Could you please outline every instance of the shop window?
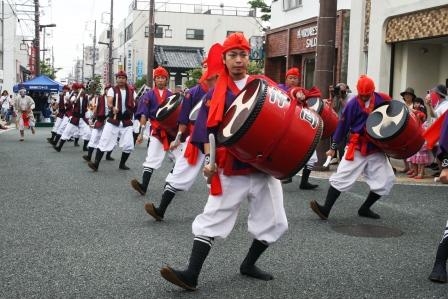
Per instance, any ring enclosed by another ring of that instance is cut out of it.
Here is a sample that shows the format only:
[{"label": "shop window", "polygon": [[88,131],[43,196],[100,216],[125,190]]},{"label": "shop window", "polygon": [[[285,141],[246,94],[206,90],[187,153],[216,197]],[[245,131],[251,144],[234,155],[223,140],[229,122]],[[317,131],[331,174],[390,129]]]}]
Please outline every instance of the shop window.
[{"label": "shop window", "polygon": [[186,39],[199,40],[203,40],[204,38],[204,30],[202,29],[187,29],[186,32]]},{"label": "shop window", "polygon": [[283,0],[283,10],[285,11],[297,8],[298,7],[302,6],[302,0]]}]

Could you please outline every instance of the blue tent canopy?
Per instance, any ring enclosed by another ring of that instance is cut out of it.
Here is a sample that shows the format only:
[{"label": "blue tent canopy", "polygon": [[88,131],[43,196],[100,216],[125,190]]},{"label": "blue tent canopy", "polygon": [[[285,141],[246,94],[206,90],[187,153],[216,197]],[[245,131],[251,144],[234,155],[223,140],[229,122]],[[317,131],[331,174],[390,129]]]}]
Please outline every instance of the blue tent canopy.
[{"label": "blue tent canopy", "polygon": [[57,92],[62,91],[63,86],[62,84],[47,77],[47,76],[42,75],[32,79],[18,84],[13,87],[13,91],[16,93],[20,90],[18,89],[24,88],[28,91],[34,91],[53,92]]}]

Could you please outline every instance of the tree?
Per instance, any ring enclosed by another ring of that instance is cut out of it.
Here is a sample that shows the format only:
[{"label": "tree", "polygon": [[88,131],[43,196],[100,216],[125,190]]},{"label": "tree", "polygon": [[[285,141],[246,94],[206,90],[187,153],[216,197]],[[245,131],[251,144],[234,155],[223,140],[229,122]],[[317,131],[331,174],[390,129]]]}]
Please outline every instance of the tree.
[{"label": "tree", "polygon": [[198,68],[187,71],[189,80],[186,81],[185,84],[187,88],[190,88],[198,84],[199,80],[202,75],[202,70],[201,68]]},{"label": "tree", "polygon": [[47,64],[43,61],[40,61],[40,74],[43,75],[44,75],[52,79],[55,79],[55,71],[52,67],[51,65]]},{"label": "tree", "polygon": [[263,74],[264,72],[264,64],[262,60],[258,61],[250,61],[248,67],[248,72],[250,75],[254,75]]},{"label": "tree", "polygon": [[147,76],[145,75],[143,75],[141,79],[140,79],[135,82],[135,87],[137,91],[140,90],[140,89],[143,85],[147,83]]},{"label": "tree", "polygon": [[270,12],[271,14],[271,7],[266,4],[264,0],[249,0],[248,3],[252,9],[260,9],[263,14],[260,17],[262,21],[269,21],[271,17]]}]

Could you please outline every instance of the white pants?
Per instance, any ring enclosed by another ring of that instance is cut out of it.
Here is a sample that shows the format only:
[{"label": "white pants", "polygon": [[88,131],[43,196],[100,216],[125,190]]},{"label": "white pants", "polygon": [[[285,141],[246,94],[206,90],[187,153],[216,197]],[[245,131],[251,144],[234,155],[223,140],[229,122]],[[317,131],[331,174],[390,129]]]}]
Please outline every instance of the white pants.
[{"label": "white pants", "polygon": [[69,122],[70,119],[66,116],[64,116],[60,125],[57,132],[58,135],[62,135],[66,127]]},{"label": "white pants", "polygon": [[[25,129],[24,122],[23,118],[21,113],[18,113],[18,122],[19,130],[22,131]],[[34,116],[32,113],[28,115],[29,119],[29,127],[34,127],[35,125],[35,121]]]},{"label": "white pants", "polygon": [[139,133],[140,125],[140,121],[135,119],[133,121],[133,132],[135,133]]},{"label": "white pants", "polygon": [[345,157],[341,161],[337,169],[337,172],[332,175],[329,180],[331,185],[336,189],[342,192],[349,190],[360,176],[363,175],[367,184],[369,185],[371,191],[381,196],[388,195],[394,184],[395,180],[395,176],[391,165],[385,154],[380,152],[374,153],[367,156],[362,156],[360,152],[356,150],[354,160],[350,161],[346,160]]},{"label": "white pants", "polygon": [[196,165],[190,165],[186,157],[182,154],[177,157],[173,170],[167,175],[166,182],[176,189],[184,191],[188,191],[194,183],[199,173],[202,169],[203,163],[206,156],[200,151],[199,151]]},{"label": "white pants", "polygon": [[54,124],[52,131],[53,133],[57,133],[60,126],[63,120],[63,118],[57,117]]},{"label": "white pants", "polygon": [[75,137],[76,134],[79,130],[79,128],[71,123],[70,122],[66,125],[65,129],[62,134],[61,139],[62,140],[68,140],[73,137]]},{"label": "white pants", "polygon": [[226,238],[232,230],[236,221],[241,202],[247,198],[249,202],[248,231],[255,239],[269,243],[273,243],[279,239],[288,228],[287,218],[284,210],[282,189],[280,181],[266,174],[260,172],[242,176],[225,176],[220,169],[219,177],[220,177],[223,194],[218,196],[209,195],[206,205],[202,214],[198,215],[195,219],[192,225],[192,231],[195,236],[200,236]]},{"label": "white pants", "polygon": [[312,155],[308,161],[307,161],[306,165],[308,169],[312,170],[315,164],[318,160],[317,153],[315,150]]},{"label": "white pants", "polygon": [[[147,155],[143,165],[144,168],[149,168],[156,169],[160,168],[167,152],[164,149],[163,145],[160,140],[153,136],[149,136],[150,140],[149,145],[147,151]],[[179,147],[172,151],[174,157],[176,161],[181,154],[182,156],[183,148],[184,144],[180,144]]]},{"label": "white pants", "polygon": [[122,152],[126,153],[130,153],[134,150],[133,131],[132,126],[124,127],[120,121],[120,126],[115,126],[108,122],[106,122],[97,148],[103,152],[107,152],[112,151],[117,143],[117,139],[120,138],[119,145],[122,148]]},{"label": "white pants", "polygon": [[89,141],[91,136],[91,132],[92,130],[88,123],[87,123],[82,119],[80,119],[79,124],[79,137],[80,137],[84,140],[85,140]]},{"label": "white pants", "polygon": [[90,138],[88,145],[88,147],[97,148],[103,131],[104,126],[97,129],[92,129],[91,137]]}]

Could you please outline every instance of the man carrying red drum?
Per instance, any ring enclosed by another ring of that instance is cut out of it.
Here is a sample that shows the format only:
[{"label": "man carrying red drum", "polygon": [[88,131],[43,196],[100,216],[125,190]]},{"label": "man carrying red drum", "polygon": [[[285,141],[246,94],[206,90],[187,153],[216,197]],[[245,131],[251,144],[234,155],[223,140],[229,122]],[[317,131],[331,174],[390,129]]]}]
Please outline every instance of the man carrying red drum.
[{"label": "man carrying red drum", "polygon": [[333,141],[327,155],[333,157],[339,144],[350,131],[351,135],[345,156],[337,168],[337,172],[330,177],[330,185],[324,205],[320,205],[315,201],[310,202],[310,207],[321,219],[326,220],[330,213],[331,209],[341,192],[348,191],[356,181],[359,176],[364,175],[365,180],[371,189],[366,200],[358,211],[358,216],[379,219],[381,216],[373,212],[370,208],[381,196],[388,195],[395,181],[395,176],[392,168],[386,155],[378,148],[368,141],[365,132],[365,127],[368,116],[373,111],[375,107],[384,102],[390,100],[390,96],[380,93],[374,92],[375,88],[373,80],[364,75],[359,78],[357,85],[358,95],[352,100],[348,102],[339,121],[336,131],[333,135]]},{"label": "man carrying red drum", "polygon": [[[153,72],[155,87],[146,93],[140,100],[137,113],[136,111],[136,118],[140,119],[140,132],[136,142],[139,144],[143,141],[143,131],[149,119],[151,123],[151,131],[149,145],[147,151],[147,155],[143,167],[142,181],[141,183],[136,179],[131,180],[131,185],[136,191],[142,195],[145,195],[152,175],[153,171],[161,167],[164,157],[170,146],[168,133],[160,125],[156,119],[156,114],[159,107],[165,99],[171,96],[172,92],[167,88],[169,77],[168,71],[162,67],[157,67]],[[180,152],[181,148],[176,151]]]},{"label": "man carrying red drum", "polygon": [[[290,91],[294,88],[299,88],[306,93],[308,92],[305,89],[300,87],[300,73],[298,68],[293,67],[289,69],[286,73],[285,78],[285,84],[278,84],[278,86],[286,92]],[[316,151],[314,151],[313,154],[307,162],[305,166],[302,171],[302,176],[300,185],[300,189],[306,190],[310,190],[314,189],[318,187],[318,185],[309,183],[309,177],[313,168],[315,164],[318,160]],[[283,184],[291,183],[293,178],[289,178],[282,180]],[[302,101],[306,101],[305,95],[301,100]]]},{"label": "man carrying red drum", "polygon": [[[191,137],[195,120],[190,118],[191,112],[196,105],[200,104],[209,89],[214,87],[216,80],[216,73],[207,72],[207,68],[203,68],[204,73],[200,80],[200,83],[195,86],[188,91],[183,101],[181,111],[178,120],[178,134],[185,134],[190,130],[190,135],[185,142],[187,145],[183,155],[179,155],[172,170],[166,178],[166,182],[160,205],[156,208],[153,203],[148,203],[144,206],[147,213],[160,222],[164,217],[165,212],[175,195],[177,191],[188,191],[195,181],[199,173],[202,168],[205,156],[189,141]],[[180,145],[180,141],[171,141],[170,149],[174,150]]]},{"label": "man carrying red drum", "polygon": [[204,174],[211,182],[210,194],[203,213],[197,216],[192,225],[193,233],[195,237],[188,267],[184,270],[177,270],[170,267],[161,268],[161,275],[170,282],[188,290],[195,290],[201,269],[215,238],[226,238],[232,230],[236,220],[241,202],[249,199],[249,208],[248,229],[254,239],[247,255],[240,267],[240,274],[263,280],[272,280],[272,275],[261,270],[255,264],[258,259],[268,246],[278,240],[288,228],[286,216],[283,205],[282,187],[280,181],[267,174],[259,172],[248,164],[241,162],[223,147],[218,148],[216,157],[217,165],[210,165],[208,137],[210,133],[215,134],[226,110],[232,103],[241,89],[256,76],[247,75],[250,46],[243,34],[235,33],[228,36],[223,45],[222,58],[222,70],[219,75],[215,88],[208,93],[198,117],[192,139],[206,153],[206,165],[204,169]]},{"label": "man carrying red drum", "polygon": [[127,83],[127,75],[124,71],[120,71],[115,75],[116,77],[117,85],[109,89],[107,93],[107,105],[109,113],[109,116],[105,125],[98,145],[94,162],[89,162],[88,165],[92,170],[97,171],[104,153],[105,152],[111,152],[117,143],[117,139],[120,138],[119,145],[122,149],[122,154],[119,166],[119,169],[126,170],[130,170],[125,164],[130,154],[134,149],[133,135],[132,118],[134,113],[136,93]]},{"label": "man carrying red drum", "polygon": [[[439,144],[439,148],[437,157],[441,162],[442,170],[439,178],[441,183],[448,184],[448,111],[441,115],[432,126],[425,132],[424,136],[428,143],[427,145],[430,149],[438,140]],[[435,282],[445,283],[448,281],[447,276],[446,265],[448,257],[448,220],[442,238],[439,244],[432,273],[430,274],[429,279]]]}]

